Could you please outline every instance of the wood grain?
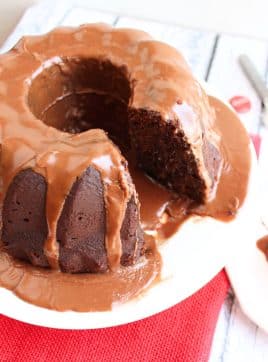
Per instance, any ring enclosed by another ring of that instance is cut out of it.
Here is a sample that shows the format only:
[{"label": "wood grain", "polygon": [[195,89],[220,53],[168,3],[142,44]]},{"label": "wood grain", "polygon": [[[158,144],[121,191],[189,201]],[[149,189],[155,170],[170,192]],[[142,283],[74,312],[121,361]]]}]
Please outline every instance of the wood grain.
[{"label": "wood grain", "polygon": [[259,129],[261,109],[261,103],[258,96],[243,72],[238,62],[238,56],[241,54],[246,54],[251,58],[261,75],[265,76],[268,51],[267,42],[260,40],[235,36],[224,35],[220,35],[218,40],[215,54],[208,79],[209,84],[219,91],[223,98],[227,100],[234,96],[239,95],[246,96],[250,101],[252,105],[250,112],[239,115],[249,132],[257,133]]},{"label": "wood grain", "polygon": [[125,17],[121,17],[117,22],[116,27],[131,27],[143,30],[151,34],[156,39],[167,43],[180,50],[190,65],[194,73],[198,78],[203,79],[206,77],[207,71],[211,58],[216,39],[216,32],[198,31],[177,26],[159,23],[159,22],[148,21]]}]

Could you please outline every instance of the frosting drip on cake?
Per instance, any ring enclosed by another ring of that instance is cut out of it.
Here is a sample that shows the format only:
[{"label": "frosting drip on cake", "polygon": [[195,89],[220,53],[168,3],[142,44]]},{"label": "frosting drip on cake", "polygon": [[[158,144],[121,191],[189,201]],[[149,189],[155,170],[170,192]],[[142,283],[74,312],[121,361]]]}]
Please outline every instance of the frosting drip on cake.
[{"label": "frosting drip on cake", "polygon": [[[61,213],[65,199],[75,181],[91,163],[100,172],[103,182],[106,207],[106,245],[109,263],[112,269],[119,265],[121,254],[120,230],[125,213],[127,203],[134,191],[130,189],[125,173],[126,164],[119,151],[111,142],[102,130],[90,130],[81,134],[73,135],[62,133],[61,139],[48,138],[40,135],[34,148],[31,141],[27,143],[13,138],[5,140],[2,145],[3,149],[3,156],[8,155],[8,159],[2,158],[4,193],[14,176],[22,169],[31,168],[45,177],[48,185],[47,194],[46,210],[49,235],[44,247],[45,254],[52,268],[58,268],[58,247],[56,236],[57,222]],[[11,152],[6,152],[8,146]]]}]

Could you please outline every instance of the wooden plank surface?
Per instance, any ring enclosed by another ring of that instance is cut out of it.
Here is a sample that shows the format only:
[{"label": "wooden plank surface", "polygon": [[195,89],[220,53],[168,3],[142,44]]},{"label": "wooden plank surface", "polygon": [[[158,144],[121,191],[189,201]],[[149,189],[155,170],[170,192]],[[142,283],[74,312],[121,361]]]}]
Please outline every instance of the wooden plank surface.
[{"label": "wooden plank surface", "polygon": [[[150,33],[156,38],[169,43],[182,51],[195,73],[200,78],[207,77],[210,85],[227,100],[235,95],[246,95],[251,101],[253,106],[249,114],[245,114],[241,116],[248,130],[255,133],[259,131],[261,104],[256,94],[242,72],[237,62],[237,56],[241,53],[248,53],[260,71],[264,76],[267,59],[267,45],[264,41],[224,35],[219,36],[212,32],[204,32],[161,23],[125,17],[118,18],[117,14],[113,14],[89,9],[85,0],[68,0],[63,2],[51,1],[39,4],[27,12],[13,34],[9,38],[2,51],[7,50],[24,34],[37,34],[45,32],[58,25],[76,25],[86,22],[93,22],[100,21],[112,24],[116,22],[116,26],[140,28]],[[265,334],[244,315],[237,302],[233,303],[234,297],[230,291],[219,317],[210,358],[211,362],[220,361],[226,362],[268,361],[268,336]],[[268,165],[268,136],[262,149],[260,163]],[[262,171],[268,178],[268,167]],[[265,135],[267,131],[261,130]]]},{"label": "wooden plank surface", "polygon": [[198,78],[203,79],[206,77],[207,71],[211,58],[216,38],[216,33],[204,31],[198,31],[173,25],[163,24],[158,22],[148,21],[126,17],[122,17],[117,21],[116,26],[119,27],[130,27],[139,29],[148,32],[156,39],[167,43],[180,50],[190,65],[194,73]]},{"label": "wooden plank surface", "polygon": [[228,330],[226,341],[224,349],[224,362],[243,361],[253,361],[264,362],[268,360],[268,336],[252,322],[247,318],[239,306],[239,305],[236,299],[232,307],[231,315]]},{"label": "wooden plank surface", "polygon": [[115,21],[118,15],[91,9],[87,6],[87,2],[82,0],[83,1],[68,0],[63,2],[59,1],[53,1],[41,2],[27,10],[13,33],[9,37],[1,49],[1,52],[4,52],[11,48],[23,35],[35,35],[45,33],[53,29],[54,27],[62,25],[68,26],[76,26],[84,23],[101,22],[107,23],[112,25]]},{"label": "wooden plank surface", "polygon": [[228,332],[230,321],[232,308],[234,300],[234,295],[231,288],[226,298],[225,302],[222,307],[221,310],[215,332],[213,340],[210,358],[210,362],[224,362],[224,356],[226,340]]},{"label": "wooden plank surface", "polygon": [[116,21],[117,17],[116,15],[104,12],[97,11],[91,10],[85,7],[79,6],[69,10],[62,19],[60,23],[61,25],[68,26],[76,26],[80,25],[84,23],[91,23],[100,22],[104,23],[111,24],[111,25]]},{"label": "wooden plank surface", "polygon": [[244,74],[238,62],[238,56],[241,54],[247,54],[252,60],[263,77],[265,76],[267,60],[268,48],[267,42],[260,40],[234,36],[225,35],[221,35],[218,40],[214,58],[211,67],[208,79],[209,84],[219,92],[224,99],[228,100],[234,96],[239,95],[245,96],[251,101],[252,107],[249,113],[240,114],[240,117],[249,131],[257,134],[259,125],[261,109],[261,103],[259,98],[247,79]]}]

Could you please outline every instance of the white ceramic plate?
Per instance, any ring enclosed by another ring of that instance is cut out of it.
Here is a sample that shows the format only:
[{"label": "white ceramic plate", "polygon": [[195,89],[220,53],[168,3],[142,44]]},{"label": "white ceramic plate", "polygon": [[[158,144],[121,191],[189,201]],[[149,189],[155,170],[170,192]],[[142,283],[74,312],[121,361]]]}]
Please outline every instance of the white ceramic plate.
[{"label": "white ceramic plate", "polygon": [[258,250],[256,246],[256,241],[257,237],[244,240],[245,243],[240,243],[241,253],[236,255],[236,260],[229,262],[226,269],[236,296],[244,312],[249,318],[266,332],[268,333],[268,315],[267,311],[268,299],[268,264],[263,253]]},{"label": "white ceramic plate", "polygon": [[[233,246],[240,237],[249,246],[252,242],[252,222],[254,218],[255,202],[255,172],[253,171],[250,179],[248,196],[236,219],[228,223],[224,223],[213,219],[196,217],[189,219],[173,237],[160,248],[163,261],[162,280],[138,298],[119,306],[115,306],[112,311],[88,313],[68,312],[58,312],[45,309],[24,302],[5,289],[0,288],[0,312],[5,315],[29,323],[42,326],[66,329],[93,329],[114,326],[140,320],[171,307],[196,292],[208,282],[223,268],[233,252]],[[252,155],[254,170],[256,162],[255,152],[253,150]],[[268,287],[267,289],[267,301],[268,299]]]},{"label": "white ceramic plate", "polygon": [[[236,296],[244,313],[254,322],[266,332],[268,333],[268,315],[267,311],[268,301],[268,263],[263,253],[257,248],[256,241],[261,237],[268,234],[268,230],[261,226],[259,210],[260,210],[259,205],[255,205],[255,222],[251,224],[251,231],[252,237],[244,239],[242,234],[234,252],[235,258],[230,258],[227,264],[226,269]],[[258,199],[263,203],[262,202],[261,198]],[[267,203],[266,205],[266,212],[267,210]]]},{"label": "white ceramic plate", "polygon": [[[236,257],[230,259],[227,263],[227,272],[240,305],[246,315],[261,328],[268,333],[268,315],[267,311],[268,301],[268,264],[263,253],[256,247],[256,242],[259,238],[268,233],[268,195],[267,191],[268,171],[267,159],[268,153],[268,130],[262,130],[262,143],[259,161],[258,174],[257,172],[258,182],[258,190],[251,195],[257,196],[255,203],[255,221],[252,225],[251,230],[252,234],[252,238],[243,239],[242,235],[237,244],[237,251],[234,250]],[[261,220],[265,223],[266,227],[261,225]]]}]

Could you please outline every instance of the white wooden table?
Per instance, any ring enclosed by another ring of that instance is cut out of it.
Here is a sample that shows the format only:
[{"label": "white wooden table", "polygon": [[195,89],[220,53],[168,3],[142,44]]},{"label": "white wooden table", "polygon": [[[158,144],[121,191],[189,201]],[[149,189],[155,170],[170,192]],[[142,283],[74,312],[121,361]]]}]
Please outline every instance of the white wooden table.
[{"label": "white wooden table", "polygon": [[[205,80],[227,100],[236,95],[243,95],[251,99],[252,107],[248,113],[242,114],[241,118],[249,132],[257,134],[265,132],[260,123],[261,104],[255,92],[242,72],[237,61],[237,56],[242,53],[248,54],[256,65],[260,73],[265,77],[268,58],[268,43],[263,40],[238,36],[233,36],[204,31],[204,32],[173,25],[127,17],[113,13],[91,10],[85,0],[67,0],[63,2],[48,0],[29,9],[25,14],[18,25],[5,44],[1,51],[7,50],[23,35],[44,33],[58,25],[76,25],[91,22],[105,22],[118,27],[135,27],[149,32],[153,37],[171,44],[180,50],[189,62],[193,71],[198,78]],[[217,326],[211,353],[210,361],[238,362],[257,361],[268,361],[268,336],[246,317],[241,310],[231,290],[222,308]],[[262,159],[268,160],[268,157],[262,155]]]}]

